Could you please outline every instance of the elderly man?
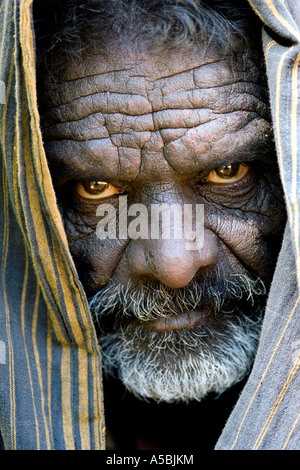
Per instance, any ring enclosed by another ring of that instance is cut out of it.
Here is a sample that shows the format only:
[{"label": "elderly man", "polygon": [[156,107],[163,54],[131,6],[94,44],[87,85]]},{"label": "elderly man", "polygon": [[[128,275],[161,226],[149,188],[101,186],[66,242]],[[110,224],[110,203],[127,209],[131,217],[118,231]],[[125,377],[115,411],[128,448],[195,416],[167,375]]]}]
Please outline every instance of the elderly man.
[{"label": "elderly man", "polygon": [[[205,406],[212,410],[210,398],[227,391],[248,375],[256,353],[266,300],[283,236],[286,214],[275,150],[258,20],[246,2],[210,0],[154,1],[94,1],[47,2],[36,0],[33,4],[37,53],[37,95],[44,148],[67,243],[81,283],[89,299],[94,326],[77,313],[79,327],[74,324],[67,294],[59,296],[64,287],[57,286],[55,301],[63,310],[65,302],[68,313],[64,325],[52,316],[54,332],[61,345],[65,326],[69,336],[68,344],[77,343],[78,387],[79,419],[87,391],[81,374],[83,342],[90,345],[88,331],[96,329],[107,380],[107,424],[114,440],[113,447],[162,448],[167,445],[195,445],[193,420],[187,423],[185,415],[200,408],[208,421],[221,411],[205,413]],[[162,428],[165,417],[183,408],[178,402],[189,403],[183,411],[184,427],[190,427],[191,435],[175,440],[178,429]],[[180,217],[172,216],[171,228],[180,231],[181,236],[164,236],[162,223],[148,216],[157,205],[162,217],[166,208],[178,208]],[[147,417],[147,426],[132,437],[124,436],[131,425],[124,426],[127,405],[131,414],[139,410],[138,424]],[[69,261],[66,253],[50,274],[44,265],[44,279],[51,284],[61,282],[63,269]],[[128,396],[108,404],[121,382]],[[55,228],[46,235],[47,249],[56,243],[57,232]],[[68,407],[64,392],[62,398],[63,417],[73,416]],[[197,211],[189,222],[189,232],[186,228],[187,208]],[[72,357],[63,349],[62,364],[69,365]],[[150,400],[149,405],[136,405],[134,397]],[[169,434],[169,439],[153,429],[153,423]],[[64,442],[73,442],[68,433],[64,428]],[[87,378],[95,369],[95,364],[88,366]],[[36,313],[32,327],[36,332],[38,319]],[[30,168],[25,165],[26,179],[30,179]],[[154,402],[170,403],[164,409]],[[61,365],[62,387],[66,386]],[[90,408],[92,402],[86,402],[85,411]],[[38,209],[31,209],[33,220]],[[37,346],[33,350],[37,362]],[[50,298],[44,286],[44,296]]]},{"label": "elderly man", "polygon": [[[56,22],[61,31],[54,36],[55,26],[50,24],[48,47],[44,37],[41,51],[43,68],[39,69],[42,127],[46,153],[64,222],[69,245],[85,289],[92,298],[90,305],[99,329],[99,338],[105,370],[117,374],[127,389],[138,396],[165,402],[201,400],[211,392],[220,393],[242,379],[249,370],[256,350],[267,286],[272,274],[285,219],[274,148],[264,73],[259,48],[249,39],[250,9],[236,2],[228,6],[213,2],[107,2],[93,2],[85,7],[76,1],[65,7],[57,7]],[[204,205],[204,244],[199,248],[187,250],[185,236],[179,239],[145,236],[100,239],[97,235],[97,209],[108,202],[118,210],[121,194],[132,204],[140,203],[150,210],[153,204]],[[38,31],[44,36],[48,26],[40,23]]]}]

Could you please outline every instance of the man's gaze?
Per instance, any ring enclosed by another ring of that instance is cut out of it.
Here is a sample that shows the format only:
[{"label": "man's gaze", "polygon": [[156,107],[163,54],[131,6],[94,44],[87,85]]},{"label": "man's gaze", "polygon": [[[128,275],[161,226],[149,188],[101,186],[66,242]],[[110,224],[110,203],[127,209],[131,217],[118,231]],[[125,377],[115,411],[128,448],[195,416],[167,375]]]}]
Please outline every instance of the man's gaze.
[{"label": "man's gaze", "polygon": [[206,181],[213,183],[220,184],[229,184],[240,180],[246,176],[249,170],[249,166],[243,163],[235,163],[219,167],[210,172],[206,178]]},{"label": "man's gaze", "polygon": [[76,184],[75,190],[76,196],[81,198],[86,199],[97,201],[102,201],[100,200],[108,199],[113,196],[122,192],[122,190],[120,190],[111,184],[103,181],[84,181],[86,182]]}]

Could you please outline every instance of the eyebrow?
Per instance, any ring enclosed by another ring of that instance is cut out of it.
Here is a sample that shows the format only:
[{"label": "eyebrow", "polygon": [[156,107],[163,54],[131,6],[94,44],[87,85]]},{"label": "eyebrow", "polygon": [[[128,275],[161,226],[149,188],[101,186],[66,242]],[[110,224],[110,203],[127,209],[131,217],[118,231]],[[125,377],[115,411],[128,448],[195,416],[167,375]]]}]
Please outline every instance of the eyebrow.
[{"label": "eyebrow", "polygon": [[[88,180],[101,179],[101,180],[130,182],[134,181],[139,174],[141,163],[141,150],[133,148],[118,148],[112,145],[110,138],[92,141],[84,142],[68,140],[52,141],[45,144],[45,148],[51,172],[55,185],[60,186],[71,180]],[[223,148],[221,153],[208,154],[207,158],[194,157],[194,166],[190,165],[187,172],[185,157],[183,164],[183,172],[190,173],[191,177],[206,171],[210,171],[215,168],[233,163],[258,161],[271,163],[274,159],[275,151],[271,136],[263,135],[256,135],[256,139],[251,140],[242,145],[237,145],[227,150]],[[160,154],[165,159],[173,170],[172,160],[176,161],[175,153],[169,159],[166,150]],[[90,150],[94,143],[97,150],[97,155]],[[138,162],[130,165],[129,159]],[[151,154],[147,157],[151,159]]]},{"label": "eyebrow", "polygon": [[[45,149],[51,173],[55,184],[60,185],[67,181],[72,179],[77,180],[109,179],[110,180],[128,180],[129,172],[124,171],[124,167],[120,164],[120,156],[118,148],[112,145],[111,140],[109,138],[98,140],[92,140],[84,142],[68,140],[63,140],[46,142]],[[130,149],[131,154],[135,153],[136,158],[140,158],[140,149]],[[97,155],[91,151],[91,146],[95,143],[97,150]],[[131,170],[131,180],[137,176]],[[136,173],[139,172],[137,167]]]}]

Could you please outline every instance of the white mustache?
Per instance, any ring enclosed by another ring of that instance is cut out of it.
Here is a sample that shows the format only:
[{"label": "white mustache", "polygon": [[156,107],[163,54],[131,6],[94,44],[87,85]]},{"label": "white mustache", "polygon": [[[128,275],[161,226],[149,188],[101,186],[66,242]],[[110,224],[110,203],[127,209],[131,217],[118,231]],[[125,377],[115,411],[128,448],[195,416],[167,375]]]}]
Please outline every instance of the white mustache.
[{"label": "white mustache", "polygon": [[258,298],[266,294],[266,288],[261,278],[253,279],[247,274],[242,274],[232,274],[230,278],[221,281],[217,278],[213,280],[206,280],[200,282],[195,279],[186,287],[178,289],[168,287],[161,283],[154,285],[133,286],[130,282],[126,286],[113,284],[105,287],[94,296],[89,302],[90,309],[95,319],[98,323],[103,316],[112,315],[116,318],[125,317],[133,317],[142,321],[151,321],[159,317],[166,317],[186,311],[190,311],[196,309],[201,303],[216,313],[221,311],[230,302],[237,302],[243,299],[250,305],[254,306]]}]

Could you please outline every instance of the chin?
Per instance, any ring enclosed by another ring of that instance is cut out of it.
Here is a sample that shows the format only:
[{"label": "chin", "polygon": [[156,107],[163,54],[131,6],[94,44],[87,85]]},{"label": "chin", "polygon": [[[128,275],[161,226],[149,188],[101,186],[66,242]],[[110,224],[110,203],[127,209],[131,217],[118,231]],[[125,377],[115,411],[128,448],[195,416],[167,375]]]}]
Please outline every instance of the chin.
[{"label": "chin", "polygon": [[258,344],[262,320],[262,315],[257,312],[253,321],[248,315],[238,314],[222,315],[222,326],[212,320],[198,324],[192,328],[185,328],[159,331],[139,322],[123,326],[113,332],[102,334],[99,339],[102,354],[105,373],[118,377],[129,391],[139,398],[169,403],[180,402],[200,401],[211,393],[220,394],[244,378],[249,372],[253,363]]}]

